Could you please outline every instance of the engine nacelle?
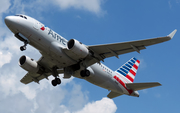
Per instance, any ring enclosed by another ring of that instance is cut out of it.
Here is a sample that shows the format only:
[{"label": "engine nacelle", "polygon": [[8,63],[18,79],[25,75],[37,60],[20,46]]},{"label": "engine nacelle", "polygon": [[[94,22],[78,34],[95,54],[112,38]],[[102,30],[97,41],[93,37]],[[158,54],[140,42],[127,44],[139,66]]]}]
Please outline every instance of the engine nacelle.
[{"label": "engine nacelle", "polygon": [[40,66],[38,65],[36,61],[26,56],[21,56],[19,60],[19,63],[20,67],[21,67],[27,71],[33,73],[39,73],[40,69]]},{"label": "engine nacelle", "polygon": [[81,58],[85,58],[89,53],[89,51],[86,46],[81,43],[78,41],[74,39],[72,39],[68,41],[67,46],[68,44],[68,49],[70,50],[79,57]]}]

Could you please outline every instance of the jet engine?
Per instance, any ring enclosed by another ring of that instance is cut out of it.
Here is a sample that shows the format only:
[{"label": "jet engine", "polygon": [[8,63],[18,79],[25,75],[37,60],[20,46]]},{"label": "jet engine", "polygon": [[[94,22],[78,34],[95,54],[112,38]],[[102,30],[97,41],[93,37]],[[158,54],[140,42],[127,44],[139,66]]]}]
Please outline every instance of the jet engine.
[{"label": "jet engine", "polygon": [[79,57],[81,58],[85,58],[89,53],[89,51],[85,45],[78,41],[74,39],[72,39],[68,41],[67,46],[68,44],[68,49],[70,50]]},{"label": "jet engine", "polygon": [[29,72],[34,73],[40,73],[40,67],[36,61],[32,59],[27,56],[24,56],[24,55],[20,57],[19,62],[20,67],[24,69]]}]

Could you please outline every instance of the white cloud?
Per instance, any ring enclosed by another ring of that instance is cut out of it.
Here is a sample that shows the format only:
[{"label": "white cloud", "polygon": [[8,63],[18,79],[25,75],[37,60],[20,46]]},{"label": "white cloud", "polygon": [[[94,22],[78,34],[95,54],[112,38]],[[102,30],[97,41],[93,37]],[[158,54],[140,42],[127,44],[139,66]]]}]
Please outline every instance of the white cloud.
[{"label": "white cloud", "polygon": [[54,3],[59,6],[61,6],[59,7],[63,10],[70,8],[74,8],[77,9],[86,10],[93,13],[98,14],[96,15],[103,14],[104,12],[101,7],[101,6],[103,2],[103,0],[54,0]]},{"label": "white cloud", "polygon": [[0,7],[0,13],[3,13],[7,11],[7,10],[10,6],[10,0],[0,0],[0,4],[1,2]]},{"label": "white cloud", "polygon": [[5,64],[10,62],[12,54],[9,52],[3,52],[5,53],[0,52],[0,60],[1,58],[0,63],[0,67],[1,67]]},{"label": "white cloud", "polygon": [[102,98],[101,100],[90,103],[89,103],[86,105],[85,106],[83,109],[77,112],[74,113],[115,113],[117,109],[117,107],[113,101],[114,100],[104,97],[106,98]]},{"label": "white cloud", "polygon": [[[27,12],[32,13],[32,12],[37,14],[41,14],[42,11],[46,12],[52,8],[55,7],[57,7],[62,11],[72,8],[78,10],[82,10],[90,12],[97,15],[97,16],[101,16],[105,14],[107,12],[102,9],[102,5],[104,2],[104,0],[51,0],[53,1],[45,0],[35,0],[27,1],[17,0],[13,0],[10,9],[8,11],[12,13],[21,13],[26,14]],[[6,11],[7,9],[10,5],[8,1],[7,1],[6,5],[7,4],[5,8],[1,8],[4,9],[2,11],[3,13],[5,9]],[[30,10],[33,9],[35,10]],[[1,11],[1,9],[0,10]]]}]

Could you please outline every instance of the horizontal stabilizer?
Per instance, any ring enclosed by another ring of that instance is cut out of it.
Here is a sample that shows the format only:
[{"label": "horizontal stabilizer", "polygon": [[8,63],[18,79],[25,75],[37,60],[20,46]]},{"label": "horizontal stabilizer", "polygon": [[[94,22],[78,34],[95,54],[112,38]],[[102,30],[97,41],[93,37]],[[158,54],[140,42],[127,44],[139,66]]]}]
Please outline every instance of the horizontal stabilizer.
[{"label": "horizontal stabilizer", "polygon": [[161,84],[157,82],[153,82],[149,83],[126,83],[126,86],[127,88],[135,91],[149,88],[159,86],[161,86]]},{"label": "horizontal stabilizer", "polygon": [[107,96],[108,98],[112,98],[111,99],[116,97],[119,96],[123,95],[123,94],[111,91]]}]

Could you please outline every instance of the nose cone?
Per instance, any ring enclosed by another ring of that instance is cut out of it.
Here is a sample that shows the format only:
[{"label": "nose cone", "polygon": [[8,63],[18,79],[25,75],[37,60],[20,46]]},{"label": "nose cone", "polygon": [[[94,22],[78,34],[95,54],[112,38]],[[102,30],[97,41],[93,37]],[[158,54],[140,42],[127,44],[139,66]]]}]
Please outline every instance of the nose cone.
[{"label": "nose cone", "polygon": [[14,18],[13,20],[13,16],[7,16],[4,20],[6,25],[9,27],[12,25],[14,25],[16,23],[15,20]]},{"label": "nose cone", "polygon": [[5,22],[5,23],[10,30],[14,33],[17,33],[20,26],[20,24],[18,18],[15,16],[7,16],[7,18],[6,16],[4,20]]}]

